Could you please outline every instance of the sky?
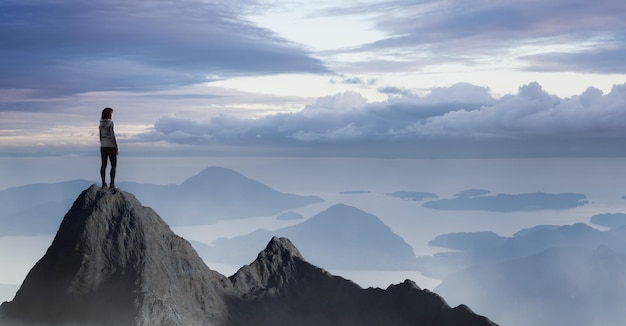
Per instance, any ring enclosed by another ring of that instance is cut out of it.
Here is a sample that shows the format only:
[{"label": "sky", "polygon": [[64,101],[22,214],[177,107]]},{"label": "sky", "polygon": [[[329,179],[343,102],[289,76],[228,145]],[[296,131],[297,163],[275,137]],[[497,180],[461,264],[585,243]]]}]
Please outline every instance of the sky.
[{"label": "sky", "polygon": [[520,1],[400,0],[328,1],[220,0],[136,1],[106,0],[2,0],[0,10],[0,156],[98,155],[97,125],[103,107],[112,107],[121,155],[249,155],[449,158],[462,157],[600,157],[626,156],[626,59],[626,3],[616,0],[582,1],[574,0]]}]

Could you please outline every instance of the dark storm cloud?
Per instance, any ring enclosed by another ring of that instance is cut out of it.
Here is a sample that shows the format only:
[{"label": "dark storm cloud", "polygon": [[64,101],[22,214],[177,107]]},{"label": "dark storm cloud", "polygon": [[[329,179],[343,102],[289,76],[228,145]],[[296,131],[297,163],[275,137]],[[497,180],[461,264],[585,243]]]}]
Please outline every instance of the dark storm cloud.
[{"label": "dark storm cloud", "polygon": [[524,156],[617,155],[626,134],[626,85],[616,85],[608,95],[592,87],[579,96],[563,99],[545,92],[539,84],[531,83],[520,88],[517,94],[495,99],[489,96],[487,89],[467,84],[458,84],[451,87],[433,89],[427,97],[395,97],[385,102],[369,103],[357,93],[348,92],[319,99],[299,112],[270,115],[257,119],[244,119],[222,116],[201,122],[170,117],[163,118],[156,124],[153,132],[141,135],[139,141],[163,141],[188,144],[216,144],[258,146],[294,147],[341,148],[347,153],[353,150],[373,156],[386,155],[433,157],[438,156]]},{"label": "dark storm cloud", "polygon": [[183,1],[119,1],[113,0],[83,1],[74,0],[56,1],[35,0],[31,1],[4,1],[0,3],[0,72],[0,88],[15,89],[45,89],[49,93],[67,93],[103,90],[139,90],[184,85],[207,81],[215,77],[300,72],[326,72],[325,65],[300,47],[246,21],[240,16],[256,4],[249,2],[212,2],[191,0]]}]

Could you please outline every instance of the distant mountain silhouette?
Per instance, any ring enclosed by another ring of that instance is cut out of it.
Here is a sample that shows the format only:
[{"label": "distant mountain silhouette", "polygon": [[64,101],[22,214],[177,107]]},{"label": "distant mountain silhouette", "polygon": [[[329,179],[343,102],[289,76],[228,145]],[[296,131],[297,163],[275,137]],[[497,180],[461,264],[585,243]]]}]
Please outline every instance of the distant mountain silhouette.
[{"label": "distant mountain silhouette", "polygon": [[597,225],[613,228],[615,227],[626,226],[626,214],[622,213],[606,213],[604,214],[598,214],[591,217],[590,220],[591,223]]},{"label": "distant mountain silhouette", "polygon": [[276,217],[278,221],[279,220],[297,220],[305,218],[301,214],[291,211],[289,211],[281,214],[280,214]]},{"label": "distant mountain silhouette", "polygon": [[221,220],[243,218],[257,216],[275,215],[285,210],[303,207],[313,203],[324,201],[316,196],[304,196],[281,193],[259,182],[250,179],[235,171],[220,167],[209,167],[198,174],[189,178],[179,185],[171,185],[159,187],[145,187],[141,185],[128,185],[124,187],[125,190],[136,193],[142,202],[153,208],[166,218],[171,225],[196,225],[212,223]]},{"label": "distant mountain silhouette", "polygon": [[433,240],[431,244],[460,251],[439,253],[432,256],[423,256],[418,258],[418,270],[429,276],[442,279],[453,273],[474,265],[496,263],[506,260],[514,259],[536,254],[551,248],[562,247],[596,248],[600,246],[605,246],[619,252],[625,251],[626,245],[626,226],[619,227],[606,231],[600,231],[581,222],[573,225],[555,226],[548,226],[544,225],[519,231],[512,237],[501,237],[491,232],[454,233],[439,236]]},{"label": "distant mountain silhouette", "polygon": [[314,264],[327,268],[381,270],[400,270],[415,269],[416,259],[412,247],[396,234],[377,217],[352,206],[337,204],[301,223],[274,231],[259,229],[247,235],[237,236],[230,239],[222,238],[215,241],[210,246],[194,243],[195,247],[206,261],[223,262],[234,264],[243,264],[253,260],[250,254],[265,243],[269,237],[276,236],[290,238]]},{"label": "distant mountain silhouette", "polygon": [[557,210],[570,209],[585,205],[589,203],[584,194],[568,193],[550,194],[541,192],[520,194],[508,194],[486,195],[488,192],[477,189],[458,193],[455,198],[449,199],[441,199],[429,201],[421,206],[441,210],[476,210],[500,212],[532,211],[547,210]]},{"label": "distant mountain silhouette", "polygon": [[430,241],[429,240],[429,245],[434,246],[457,250],[467,251],[471,250],[474,251],[499,246],[503,244],[507,238],[500,236],[493,232],[483,231],[485,232],[469,232],[453,233],[441,235]]},{"label": "distant mountain silhouette", "polygon": [[[209,224],[221,220],[278,214],[285,210],[302,207],[324,200],[315,196],[303,196],[282,193],[229,169],[218,167],[210,167],[178,185],[159,185],[122,182],[118,183],[120,189],[134,193],[142,202],[158,211],[172,225],[190,225]],[[49,184],[37,184],[0,190],[0,205],[3,209],[0,213],[0,235],[17,235],[54,234],[64,213],[68,210],[74,199],[73,195],[93,183],[84,179],[65,182]]]},{"label": "distant mountain silhouette", "polygon": [[0,191],[0,226],[0,236],[11,235],[27,235],[52,234],[56,231],[63,216],[71,206],[75,198],[75,194],[89,186],[92,182],[85,180],[74,180],[65,182],[46,184],[34,184],[18,187],[8,188]]},{"label": "distant mountain silhouette", "polygon": [[144,206],[129,192],[104,190],[94,185],[81,193],[65,216],[49,249],[31,270],[12,301],[0,305],[0,324],[7,325],[161,325],[375,325],[495,325],[486,318],[475,314],[463,304],[453,309],[439,296],[427,290],[422,290],[410,281],[391,286],[386,290],[361,288],[352,282],[331,274],[308,263],[288,239],[274,237],[253,263],[243,267],[235,274],[228,278],[208,268],[187,241],[174,234],[166,223],[150,208]]},{"label": "distant mountain silhouette", "polygon": [[484,189],[467,189],[459,192],[454,195],[456,197],[464,197],[469,198],[481,196],[491,193],[491,191]]},{"label": "distant mountain silhouette", "polygon": [[396,198],[415,201],[421,201],[427,199],[434,198],[438,198],[440,197],[436,194],[428,192],[424,192],[404,191],[395,191],[397,192],[387,193],[385,194],[395,198]]},{"label": "distant mountain silhouette", "polygon": [[553,230],[557,230],[563,226],[561,225],[536,225],[536,226],[525,228],[514,233],[513,236],[514,237],[526,236],[537,231]]},{"label": "distant mountain silhouette", "polygon": [[552,225],[539,225],[516,232],[513,237],[502,237],[490,232],[453,233],[439,236],[430,243],[458,251],[418,258],[419,271],[427,275],[444,280],[435,290],[443,295],[448,300],[470,304],[476,311],[488,315],[503,324],[516,326],[527,325],[621,325],[626,318],[623,308],[626,304],[626,226],[616,227],[607,231],[601,231],[583,223],[578,223],[571,225],[558,226]]},{"label": "distant mountain silhouette", "polygon": [[530,256],[498,263],[475,266],[454,274],[444,280],[435,290],[451,302],[462,302],[470,304],[476,311],[489,316],[503,325],[516,326],[539,325],[562,325],[577,326],[600,325],[622,325],[626,319],[626,286],[626,254],[617,253],[606,247],[588,249],[568,247],[570,248],[552,248]]}]

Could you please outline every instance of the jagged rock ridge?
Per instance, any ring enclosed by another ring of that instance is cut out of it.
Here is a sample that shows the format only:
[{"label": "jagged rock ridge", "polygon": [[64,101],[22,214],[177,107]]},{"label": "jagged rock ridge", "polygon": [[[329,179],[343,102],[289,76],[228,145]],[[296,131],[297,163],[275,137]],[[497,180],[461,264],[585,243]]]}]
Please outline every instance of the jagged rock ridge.
[{"label": "jagged rock ridge", "polygon": [[307,263],[287,238],[273,238],[252,264],[243,267],[234,275],[228,278],[208,268],[187,241],[174,234],[169,227],[152,209],[145,207],[131,194],[126,192],[103,190],[94,185],[82,192],[64,218],[48,251],[33,267],[13,300],[0,306],[0,324],[5,325],[26,325],[43,323],[50,325],[277,325],[494,325],[486,318],[475,314],[465,306],[450,308],[441,297],[429,291],[420,289],[410,280],[386,289],[362,289],[353,283]]},{"label": "jagged rock ridge", "polygon": [[495,325],[486,318],[475,314],[463,304],[453,309],[438,295],[427,290],[422,290],[413,282],[409,280],[397,285],[391,285],[385,290],[374,288],[362,289],[356,284],[339,276],[335,276],[305,261],[298,251],[288,239],[274,237],[253,263],[243,267],[230,278],[240,302],[232,311],[234,325],[300,325],[304,326],[327,325]]}]

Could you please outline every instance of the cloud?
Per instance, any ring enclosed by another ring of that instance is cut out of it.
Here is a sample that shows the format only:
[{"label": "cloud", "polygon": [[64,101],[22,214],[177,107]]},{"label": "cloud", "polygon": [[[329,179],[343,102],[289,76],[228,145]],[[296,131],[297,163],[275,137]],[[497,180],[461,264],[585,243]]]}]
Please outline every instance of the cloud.
[{"label": "cloud", "polygon": [[240,16],[256,4],[250,1],[231,4],[227,2],[190,0],[180,1],[133,1],[101,0],[85,2],[76,0],[56,1],[35,0],[26,2],[18,1],[3,1],[0,5],[3,18],[0,22],[0,55],[3,59],[0,63],[0,88],[17,89],[45,89],[53,94],[103,90],[142,90],[192,84],[230,76],[301,72],[329,72],[324,64],[298,45],[281,38],[270,31],[253,25]]},{"label": "cloud", "polygon": [[398,87],[392,86],[385,86],[387,87],[382,87],[378,89],[378,91],[384,94],[391,95],[413,96],[413,92],[410,90]]},{"label": "cloud", "polygon": [[[331,8],[325,11],[325,15],[368,15],[379,31],[385,33],[387,37],[357,48],[344,49],[348,52],[376,52],[388,55],[392,50],[397,62],[406,67],[411,64],[419,66],[451,63],[482,64],[496,56],[509,59],[518,59],[525,63],[524,69],[531,71],[566,71],[608,73],[621,73],[626,71],[621,55],[624,51],[626,30],[626,22],[623,18],[626,13],[626,6],[618,1],[606,0],[591,2],[579,0],[571,1],[486,1],[469,3],[457,0],[445,1],[423,1],[415,2],[399,0]],[[369,63],[369,70],[381,65],[393,67],[393,61],[379,61]],[[368,69],[368,65],[362,65],[357,69]],[[524,48],[533,50],[525,53]]]},{"label": "cloud", "polygon": [[464,110],[451,111],[439,116],[433,117],[416,125],[416,132],[426,135],[457,135],[465,137],[482,138],[515,138],[520,139],[537,138],[547,136],[563,138],[570,137],[574,139],[621,134],[624,124],[623,120],[626,114],[622,109],[626,103],[626,85],[620,85],[614,86],[610,93],[606,95],[594,88],[590,88],[580,95],[567,99],[561,99],[544,91],[538,83],[531,83],[520,88],[517,95],[503,97],[497,104],[472,111]]},{"label": "cloud", "polygon": [[622,148],[621,141],[626,135],[626,85],[615,85],[609,94],[591,87],[579,95],[563,99],[548,93],[536,82],[521,86],[517,94],[495,99],[488,94],[488,89],[467,84],[460,84],[445,88],[435,88],[426,96],[392,97],[387,101],[370,103],[358,93],[348,92],[321,98],[298,112],[275,114],[256,119],[243,119],[223,115],[204,121],[182,119],[169,116],[161,118],[151,133],[142,135],[137,139],[190,144],[211,144],[285,147],[291,149],[298,146],[303,150],[309,146],[331,149],[343,148],[346,152],[356,151],[362,155],[388,155],[433,157],[431,156],[560,156],[597,154],[614,155]]},{"label": "cloud", "polygon": [[[394,129],[403,128],[421,119],[446,112],[451,109],[468,108],[475,108],[477,104],[458,103],[450,107],[444,102],[437,101],[433,102],[428,98],[418,98],[408,99],[408,102],[401,101],[370,104],[357,92],[346,92],[331,96],[319,98],[315,103],[308,105],[300,112],[276,114],[257,119],[240,119],[224,115],[202,122],[171,117],[163,117],[155,126],[155,131],[168,140],[175,131],[181,130],[202,138],[209,135],[217,141],[232,143],[265,141],[269,140],[281,143],[322,142],[336,142],[374,140],[386,140],[394,137]],[[479,91],[486,92],[485,88]]]},{"label": "cloud", "polygon": [[573,71],[588,73],[615,74],[622,74],[626,73],[626,63],[623,59],[623,54],[626,53],[626,31],[624,31],[625,36],[611,44],[599,45],[591,49],[587,49],[572,53],[562,52],[556,52],[526,56],[522,58],[530,64],[526,70],[544,72]]}]

